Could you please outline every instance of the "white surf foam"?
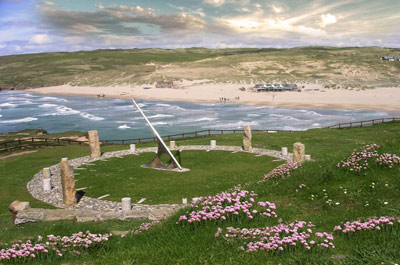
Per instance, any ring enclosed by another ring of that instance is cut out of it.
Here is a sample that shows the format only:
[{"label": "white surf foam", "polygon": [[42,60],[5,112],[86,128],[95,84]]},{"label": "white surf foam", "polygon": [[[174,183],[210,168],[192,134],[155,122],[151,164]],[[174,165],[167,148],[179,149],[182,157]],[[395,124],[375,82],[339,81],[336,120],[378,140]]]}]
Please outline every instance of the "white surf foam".
[{"label": "white surf foam", "polygon": [[165,118],[170,117],[174,117],[173,115],[165,114],[155,114],[157,115],[149,116],[147,117],[150,119]]},{"label": "white surf foam", "polygon": [[12,124],[21,123],[35,121],[39,119],[32,117],[26,117],[26,118],[11,120],[0,121],[0,123],[7,124]]},{"label": "white surf foam", "polygon": [[97,121],[104,120],[104,118],[102,117],[95,116],[95,115],[83,112],[82,113],[81,111],[80,116],[88,119],[91,120]]},{"label": "white surf foam", "polygon": [[208,126],[209,128],[222,129],[233,129],[242,128],[247,125],[254,126],[259,126],[259,123],[254,121],[238,121],[240,122],[224,123]]},{"label": "white surf foam", "polygon": [[169,104],[163,104],[159,103],[161,104],[156,104],[156,106],[167,107],[172,106]]},{"label": "white surf foam", "polygon": [[258,117],[262,115],[259,114],[247,114],[248,117]]},{"label": "white surf foam", "polygon": [[8,103],[4,103],[0,104],[0,107],[16,107],[17,105],[17,104],[6,102]]},{"label": "white surf foam", "polygon": [[[69,115],[80,114],[80,111],[61,105],[60,106],[52,104],[43,104],[42,107],[45,108],[50,108],[55,106],[55,112],[46,114],[42,114],[41,116],[62,116]],[[44,106],[45,105],[47,106]]]},{"label": "white surf foam", "polygon": [[322,125],[319,123],[314,123],[310,126],[316,127],[320,127]]},{"label": "white surf foam", "polygon": [[0,119],[2,117],[1,113],[0,115]]},{"label": "white surf foam", "polygon": [[64,102],[68,102],[68,100],[62,98],[50,97],[44,97],[38,100],[43,101],[55,101]]},{"label": "white surf foam", "polygon": [[132,128],[126,124],[120,126],[117,128],[122,129],[127,129]]},{"label": "white surf foam", "polygon": [[60,105],[52,104],[43,104],[38,107],[45,108],[50,108],[57,107]]},{"label": "white surf foam", "polygon": [[160,125],[167,125],[167,123],[163,122],[156,122],[154,123],[151,124],[155,126]]},{"label": "white surf foam", "polygon": [[210,121],[217,120],[217,118],[207,117],[203,117],[205,118],[201,118],[194,121]]}]

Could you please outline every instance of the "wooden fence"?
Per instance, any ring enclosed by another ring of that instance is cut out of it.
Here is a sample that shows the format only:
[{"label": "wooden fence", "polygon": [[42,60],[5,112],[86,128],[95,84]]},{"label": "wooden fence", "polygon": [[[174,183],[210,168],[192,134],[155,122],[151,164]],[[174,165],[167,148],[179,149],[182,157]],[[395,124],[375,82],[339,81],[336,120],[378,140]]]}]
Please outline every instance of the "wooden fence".
[{"label": "wooden fence", "polygon": [[[30,137],[31,138],[25,138],[4,142],[0,142],[0,152],[4,152],[37,147],[56,146],[66,145],[87,143],[87,141],[79,141],[70,139]],[[161,136],[165,141],[178,140],[183,140],[197,138],[208,137],[229,134],[242,133],[243,129],[227,130],[211,130],[206,130]],[[362,127],[369,126],[377,124],[400,121],[400,118],[396,117],[397,118],[385,118],[361,121],[342,123],[326,127],[324,128],[336,129],[340,129]],[[135,143],[156,142],[156,137],[145,137],[147,138],[126,139],[100,140],[105,144],[122,144]],[[251,132],[277,133],[280,132],[295,132],[291,130],[258,130],[256,129]]]},{"label": "wooden fence", "polygon": [[30,137],[28,138],[23,138],[9,141],[1,142],[0,143],[0,152],[5,152],[23,149],[39,147],[56,146],[60,146],[68,144],[69,145],[74,144],[78,144],[80,145],[86,142],[84,141],[77,141],[72,139],[54,138],[34,137]]},{"label": "wooden fence", "polygon": [[393,123],[400,120],[399,116],[394,118],[385,118],[369,120],[359,121],[344,123],[336,124],[331,126],[325,127],[327,128],[340,129],[351,128],[362,127],[371,126],[376,124],[389,123]]}]

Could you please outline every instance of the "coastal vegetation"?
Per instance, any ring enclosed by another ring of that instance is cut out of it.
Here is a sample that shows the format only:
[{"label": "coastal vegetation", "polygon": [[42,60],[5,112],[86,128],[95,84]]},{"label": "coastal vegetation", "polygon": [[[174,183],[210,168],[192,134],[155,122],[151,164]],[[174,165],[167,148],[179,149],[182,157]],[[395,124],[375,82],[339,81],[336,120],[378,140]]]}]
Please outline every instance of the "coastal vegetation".
[{"label": "coastal vegetation", "polygon": [[288,83],[313,83],[317,82],[333,89],[345,88],[350,89],[363,89],[381,86],[399,86],[400,62],[380,61],[381,56],[400,56],[400,49],[373,47],[347,47],[343,48],[331,47],[297,47],[289,49],[258,48],[218,49],[194,48],[169,50],[163,49],[100,50],[92,51],[64,52],[18,55],[2,56],[0,60],[0,89],[18,89],[33,88],[68,84],[78,86],[102,86],[140,84],[152,84],[157,81],[164,80],[178,81],[183,80],[203,80],[207,82]]},{"label": "coastal vegetation", "polygon": [[[244,154],[225,154],[220,157],[217,152],[182,152],[182,159],[196,160],[197,164],[205,170],[210,158],[227,165],[226,158],[233,162],[229,165],[235,171],[236,163],[245,163],[250,166],[235,184],[249,182],[247,186],[228,191],[228,185],[205,191],[198,205],[192,205],[159,224],[140,225],[138,221],[112,221],[93,223],[59,222],[41,223],[30,223],[13,227],[7,207],[12,200],[29,201],[33,207],[51,207],[32,198],[25,189],[26,183],[42,168],[58,163],[62,157],[76,158],[88,154],[88,146],[73,145],[41,149],[37,152],[0,161],[0,222],[2,226],[0,233],[0,248],[6,249],[18,240],[36,243],[39,235],[47,241],[46,235],[65,236],[67,242],[72,234],[82,232],[79,236],[84,237],[87,230],[107,240],[98,245],[76,253],[66,252],[61,258],[55,253],[11,261],[33,264],[195,264],[277,264],[396,264],[400,259],[399,248],[400,184],[400,165],[398,161],[400,146],[400,123],[386,123],[362,128],[342,129],[314,129],[300,132],[264,133],[254,133],[253,138],[254,147],[278,150],[283,146],[291,147],[294,142],[302,141],[313,160],[297,168],[289,165],[266,178],[265,174],[283,162]],[[242,134],[232,134],[213,137],[219,145],[242,145]],[[210,138],[179,141],[179,145],[209,144]],[[132,230],[137,232],[123,236],[107,236],[112,230]],[[102,152],[129,148],[121,145],[104,145]],[[221,209],[232,209],[239,214],[224,214],[225,218],[215,219]],[[110,160],[110,167],[115,169],[115,176],[121,168],[121,160]],[[214,176],[212,185],[218,187],[218,176]],[[196,182],[187,182],[187,189],[192,189]],[[91,167],[100,169],[103,165],[97,164]],[[228,182],[223,174],[220,182]],[[137,147],[146,147],[154,144],[148,143]],[[226,169],[232,176],[236,173]],[[216,161],[213,167],[220,167]],[[5,259],[0,263],[9,264]]]}]

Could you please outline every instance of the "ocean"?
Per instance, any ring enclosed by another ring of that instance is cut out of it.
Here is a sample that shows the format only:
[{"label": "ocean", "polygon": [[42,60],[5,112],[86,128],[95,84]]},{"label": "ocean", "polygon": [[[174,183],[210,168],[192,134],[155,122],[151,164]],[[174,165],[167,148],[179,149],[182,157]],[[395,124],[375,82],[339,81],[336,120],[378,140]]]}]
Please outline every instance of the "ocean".
[{"label": "ocean", "polygon": [[[0,92],[0,133],[37,128],[42,128],[51,133],[69,131],[79,131],[98,130],[100,139],[122,139],[146,137],[153,137],[152,133],[142,117],[129,100],[105,98],[97,98],[41,95],[12,91]],[[215,103],[211,104],[180,102],[150,101],[137,100],[141,107],[160,135],[164,135],[208,129],[240,129],[249,124],[252,129],[283,130],[304,130],[324,127],[338,123],[397,116],[398,112],[363,110],[317,109],[298,109],[268,106],[253,106],[233,104]]]}]

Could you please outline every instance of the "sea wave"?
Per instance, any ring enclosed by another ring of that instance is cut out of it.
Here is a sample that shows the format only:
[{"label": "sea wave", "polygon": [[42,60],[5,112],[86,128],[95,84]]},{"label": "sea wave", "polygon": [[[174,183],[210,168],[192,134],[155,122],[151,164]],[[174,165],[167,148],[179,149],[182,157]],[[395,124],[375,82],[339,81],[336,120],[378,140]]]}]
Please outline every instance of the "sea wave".
[{"label": "sea wave", "polygon": [[151,124],[155,126],[160,125],[167,125],[167,123],[163,122],[156,122],[154,123]]},{"label": "sea wave", "polygon": [[201,118],[194,121],[210,121],[217,120],[217,118],[207,117],[203,117],[205,118]]},{"label": "sea wave", "polygon": [[156,104],[156,106],[166,107],[170,107],[172,105],[168,104],[163,104],[159,103],[161,104]]},{"label": "sea wave", "polygon": [[0,121],[0,123],[7,124],[14,124],[28,122],[35,121],[39,119],[32,117],[27,117],[25,118],[12,120],[8,120]]},{"label": "sea wave", "polygon": [[18,105],[16,104],[7,102],[5,103],[0,104],[0,107],[15,107]]},{"label": "sea wave", "polygon": [[55,107],[55,112],[43,114],[40,116],[64,116],[69,115],[80,114],[81,112],[77,110],[67,107],[63,105],[45,104],[42,105],[42,108],[50,108]]},{"label": "sea wave", "polygon": [[117,128],[122,129],[127,129],[132,128],[126,124],[120,126]]},{"label": "sea wave", "polygon": [[68,102],[68,100],[62,98],[52,97],[45,97],[38,99],[41,101],[55,101],[64,102]]},{"label": "sea wave", "polygon": [[259,114],[247,114],[248,117],[258,117],[262,115]]},{"label": "sea wave", "polygon": [[149,116],[148,117],[149,119],[153,119],[162,118],[174,117],[173,115],[165,114],[155,114],[157,115]]},{"label": "sea wave", "polygon": [[[259,123],[255,121],[239,121],[239,122],[221,123],[213,125],[208,125],[208,128],[221,129],[235,129],[242,128],[247,125],[254,126],[259,126]],[[203,128],[205,128],[204,126]]]},{"label": "sea wave", "polygon": [[52,104],[43,104],[38,107],[45,108],[50,108],[57,107],[60,105]]},{"label": "sea wave", "polygon": [[81,117],[86,118],[90,120],[98,121],[103,120],[106,118],[95,116],[95,115],[83,112],[81,112],[80,115]]}]

